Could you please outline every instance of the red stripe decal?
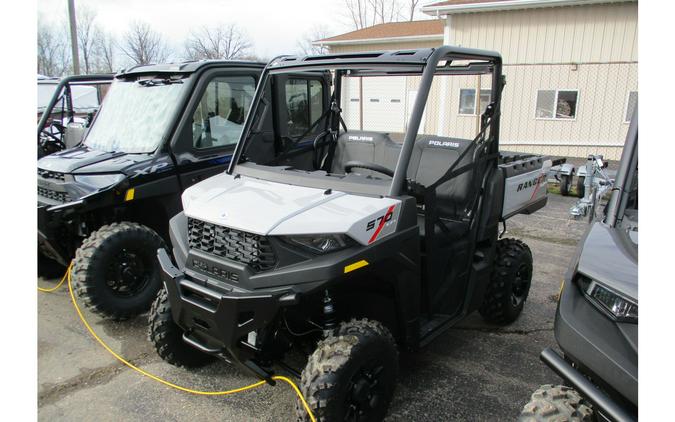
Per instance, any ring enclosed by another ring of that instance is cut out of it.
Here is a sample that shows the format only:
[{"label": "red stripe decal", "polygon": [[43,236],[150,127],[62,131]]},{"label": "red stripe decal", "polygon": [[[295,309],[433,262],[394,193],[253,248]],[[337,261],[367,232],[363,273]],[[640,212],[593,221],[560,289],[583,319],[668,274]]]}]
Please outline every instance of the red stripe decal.
[{"label": "red stripe decal", "polygon": [[374,242],[384,226],[387,220],[387,217],[391,214],[392,214],[395,207],[395,205],[391,205],[385,214],[376,230],[373,234],[368,243],[370,244],[370,243]]},{"label": "red stripe decal", "polygon": [[546,175],[542,175],[537,178],[537,183],[535,188],[530,198],[531,201],[534,198],[537,193],[541,183],[543,182],[542,178],[547,176]]}]

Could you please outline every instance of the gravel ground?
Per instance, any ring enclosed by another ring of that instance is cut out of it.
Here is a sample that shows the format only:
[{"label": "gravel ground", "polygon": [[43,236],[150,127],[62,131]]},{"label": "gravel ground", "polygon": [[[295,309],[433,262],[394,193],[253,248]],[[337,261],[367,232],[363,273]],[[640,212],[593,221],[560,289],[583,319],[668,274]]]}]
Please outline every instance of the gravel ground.
[{"label": "gravel ground", "polygon": [[[514,420],[532,392],[541,384],[560,381],[537,358],[543,348],[555,345],[552,329],[555,310],[555,299],[563,274],[586,224],[568,219],[567,212],[576,199],[552,195],[546,208],[530,216],[517,216],[509,221],[507,236],[521,238],[531,247],[534,257],[534,272],[532,288],[522,316],[513,324],[504,328],[486,325],[477,314],[472,314],[459,325],[443,334],[418,353],[402,355],[400,378],[387,420]],[[267,387],[225,397],[206,397],[177,392],[145,378],[121,365],[96,343],[79,321],[70,302],[67,289],[63,288],[56,293],[38,295],[38,414],[41,421],[65,420],[130,421],[211,421],[238,420],[286,421],[293,418],[294,394],[288,386]],[[220,361],[198,370],[182,370],[164,363],[157,355],[147,339],[147,315],[121,323],[105,321],[85,311],[85,315],[99,335],[115,350],[144,369],[186,386],[203,390],[228,389],[252,383],[257,380]],[[39,285],[48,286],[58,281],[38,279]]]}]

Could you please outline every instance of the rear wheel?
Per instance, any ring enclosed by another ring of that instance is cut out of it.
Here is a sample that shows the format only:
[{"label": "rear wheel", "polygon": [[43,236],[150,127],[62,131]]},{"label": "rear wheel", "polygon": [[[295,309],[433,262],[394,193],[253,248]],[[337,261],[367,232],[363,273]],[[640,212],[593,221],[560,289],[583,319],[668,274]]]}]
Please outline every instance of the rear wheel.
[{"label": "rear wheel", "polygon": [[560,178],[560,191],[561,195],[566,196],[568,196],[570,193],[572,185],[572,175],[561,175]]},{"label": "rear wheel", "polygon": [[162,285],[159,266],[156,257],[157,250],[166,246],[160,236],[150,228],[136,223],[122,222],[103,226],[86,239],[76,252],[73,268],[73,276],[75,291],[89,309],[101,315],[117,320],[123,320],[147,311]]},{"label": "rear wheel", "polygon": [[563,386],[543,385],[532,394],[530,402],[525,405],[522,410],[518,420],[520,422],[555,422],[559,421],[580,422],[590,422],[595,420],[592,408],[575,390],[569,387]]},{"label": "rear wheel", "polygon": [[513,322],[521,313],[525,302],[528,296],[532,278],[533,262],[531,251],[525,243],[519,240],[507,238],[497,241],[495,262],[492,276],[479,311],[483,318],[490,322],[501,324]]},{"label": "rear wheel", "polygon": [[155,348],[159,356],[165,361],[175,366],[193,368],[203,366],[215,360],[215,357],[201,352],[185,343],[182,338],[184,332],[174,321],[171,313],[171,309],[166,289],[163,288],[158,294],[152,306],[149,317],[149,337]]},{"label": "rear wheel", "polygon": [[577,176],[576,192],[578,197],[583,198],[585,195],[585,176],[579,176],[578,178]]},{"label": "rear wheel", "polygon": [[[398,369],[398,354],[394,340],[389,331],[379,322],[363,319],[342,323],[335,334],[321,341],[314,352],[310,357],[302,375],[300,388],[315,416],[321,421],[379,421],[384,418],[393,395]],[[309,416],[301,403],[297,400],[296,411],[299,421],[309,421]]]}]

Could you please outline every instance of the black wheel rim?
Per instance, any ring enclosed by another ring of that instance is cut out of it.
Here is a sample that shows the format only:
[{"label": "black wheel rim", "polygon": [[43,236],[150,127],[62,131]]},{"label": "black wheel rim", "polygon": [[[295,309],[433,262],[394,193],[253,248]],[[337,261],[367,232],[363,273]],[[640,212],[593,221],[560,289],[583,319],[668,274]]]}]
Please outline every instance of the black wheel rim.
[{"label": "black wheel rim", "polygon": [[106,276],[106,284],[109,289],[115,296],[122,297],[130,297],[135,295],[144,289],[150,283],[152,266],[152,262],[149,261],[147,256],[125,248],[123,248],[110,262],[107,267]]},{"label": "black wheel rim", "polygon": [[525,263],[521,263],[518,267],[513,281],[511,299],[513,306],[516,307],[520,305],[524,301],[528,291],[529,280],[531,279],[529,267]]},{"label": "black wheel rim", "polygon": [[345,403],[345,410],[344,421],[368,421],[379,408],[384,398],[383,384],[381,378],[385,367],[375,360],[371,360],[366,364],[360,367],[351,378],[348,385]]}]

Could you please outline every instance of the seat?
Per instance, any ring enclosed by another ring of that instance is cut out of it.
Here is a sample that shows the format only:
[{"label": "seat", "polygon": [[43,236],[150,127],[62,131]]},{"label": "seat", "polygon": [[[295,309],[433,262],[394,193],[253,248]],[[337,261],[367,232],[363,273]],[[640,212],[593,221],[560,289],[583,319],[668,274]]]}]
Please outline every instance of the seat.
[{"label": "seat", "polygon": [[[401,149],[401,145],[396,143],[386,134],[376,132],[364,131],[346,131],[338,137],[336,149],[331,168],[331,173],[340,174],[345,174],[345,164],[351,161],[358,161],[377,164],[394,171]],[[380,173],[364,169],[358,169],[358,173],[365,175],[374,175],[378,177],[387,177]]]},{"label": "seat", "polygon": [[[472,163],[475,158],[475,144],[468,139],[428,136],[422,136],[415,142],[408,172],[408,177],[423,186],[428,187],[440,180],[465,150],[470,149],[459,163],[454,166],[455,170]],[[436,187],[436,206],[437,214],[447,228],[451,238],[458,238],[466,234],[469,228],[468,219],[474,199],[477,194],[474,177],[475,172],[471,169],[454,177]],[[423,210],[418,216],[418,224],[421,236],[425,236],[425,216]],[[445,231],[435,224],[435,236],[445,236]]]}]

